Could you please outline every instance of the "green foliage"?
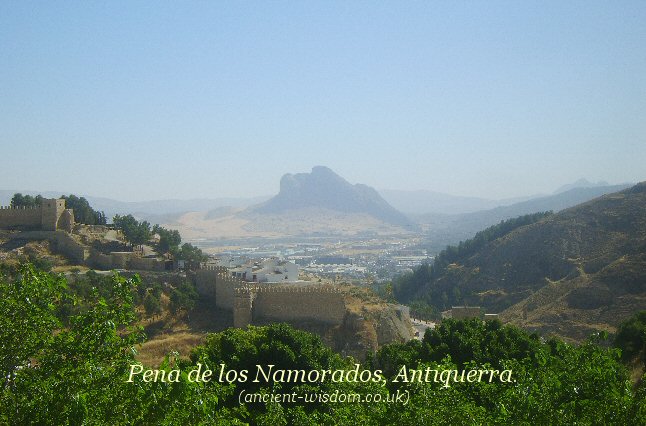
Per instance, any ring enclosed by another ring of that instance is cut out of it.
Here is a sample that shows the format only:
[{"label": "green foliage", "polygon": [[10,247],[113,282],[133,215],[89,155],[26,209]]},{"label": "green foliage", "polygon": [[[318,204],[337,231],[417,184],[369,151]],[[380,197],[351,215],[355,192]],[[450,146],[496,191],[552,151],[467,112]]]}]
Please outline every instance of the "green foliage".
[{"label": "green foliage", "polygon": [[440,314],[437,309],[426,302],[422,300],[414,300],[409,304],[411,317],[424,320],[432,320],[438,318]]},{"label": "green foliage", "polygon": [[28,208],[41,206],[43,198],[40,194],[34,197],[30,195],[23,195],[20,193],[15,193],[11,199],[10,206],[14,207],[26,207]]},{"label": "green foliage", "polygon": [[125,216],[115,215],[113,219],[113,223],[117,228],[121,230],[125,238],[130,244],[139,246],[148,242],[152,236],[150,224],[146,221],[139,222],[130,214]]},{"label": "green foliage", "polygon": [[179,311],[183,311],[190,312],[194,308],[199,296],[193,283],[185,281],[179,286],[171,290],[169,308],[171,313],[175,314]]},{"label": "green foliage", "polygon": [[[400,303],[409,303],[414,300],[424,301],[432,306],[439,312],[453,305],[462,303],[462,299],[468,294],[461,294],[458,288],[444,288],[440,286],[435,287],[433,284],[449,270],[449,265],[456,263],[463,263],[471,256],[491,242],[506,235],[520,227],[532,224],[552,214],[552,211],[526,215],[502,221],[498,224],[479,232],[471,239],[461,242],[456,246],[448,246],[435,257],[433,264],[422,264],[411,273],[397,277],[393,282],[393,294]],[[423,297],[419,293],[422,288],[428,288],[429,293]]]},{"label": "green foliage", "polygon": [[199,268],[200,264],[207,261],[208,257],[198,248],[189,243],[184,243],[181,247],[174,255],[176,260],[184,260],[187,269],[194,270]]},{"label": "green foliage", "polygon": [[542,347],[537,334],[530,335],[518,328],[509,326],[502,326],[499,320],[485,321],[475,318],[468,320],[460,321],[451,319],[443,320],[435,329],[427,331],[424,337],[426,351],[423,359],[439,362],[448,356],[461,367],[474,360],[480,363],[488,363],[499,368],[501,360],[530,358]]},{"label": "green foliage", "polygon": [[4,276],[0,282],[1,298],[2,344],[0,348],[4,382],[0,397],[0,423],[25,424],[82,424],[100,419],[108,423],[119,422],[127,409],[128,399],[123,398],[123,374],[132,358],[132,346],[141,339],[140,333],[129,326],[134,318],[130,293],[132,282],[116,276],[108,297],[104,298],[93,292],[86,301],[91,308],[70,318],[68,326],[63,327],[56,315],[57,307],[65,297],[66,284],[62,277],[36,271],[30,266],[23,266],[20,278],[8,279]]},{"label": "green foliage", "polygon": [[[62,276],[45,273],[26,265],[14,270],[5,267],[0,280],[0,372],[3,376],[0,391],[0,424],[80,425],[85,424],[184,425],[202,424],[307,425],[370,425],[393,424],[411,425],[494,424],[605,424],[640,425],[646,423],[646,380],[633,392],[625,369],[619,361],[619,350],[602,348],[594,338],[577,347],[556,340],[544,341],[517,328],[494,322],[446,320],[422,340],[384,346],[375,356],[357,368],[373,371],[381,369],[390,382],[385,386],[369,382],[331,381],[310,383],[253,381],[258,365],[290,370],[352,370],[357,362],[334,353],[318,337],[283,324],[228,330],[208,336],[204,344],[196,348],[188,361],[170,353],[159,368],[166,374],[179,369],[179,382],[147,382],[139,378],[127,383],[130,366],[136,364],[134,346],[143,339],[140,329],[132,326],[135,319],[134,296],[156,297],[162,286],[144,286],[137,276],[128,280],[117,275],[106,277],[90,272],[68,284]],[[508,369],[514,372],[510,383],[484,381],[467,383],[402,382],[391,381],[403,365],[410,369]],[[408,404],[380,402],[258,402],[239,404],[238,395],[242,391],[264,393],[343,393],[389,397],[408,391]],[[217,378],[206,383],[189,381],[187,374],[199,364],[218,375],[221,363],[228,370],[251,372],[248,380],[219,383]],[[192,285],[185,283],[172,290],[190,297]],[[63,315],[64,307],[74,307]]]},{"label": "green foliage", "polygon": [[49,272],[53,268],[54,264],[52,261],[46,258],[36,256],[32,255],[28,255],[28,262],[32,264],[37,270]]},{"label": "green foliage", "polygon": [[[374,384],[345,382],[333,383],[329,380],[304,384],[299,381],[280,383],[266,383],[263,379],[254,382],[258,364],[264,367],[274,365],[275,370],[302,370],[306,371],[326,369],[332,370],[339,369],[350,370],[355,367],[353,359],[344,359],[323,344],[318,336],[294,329],[286,324],[274,324],[264,327],[255,327],[251,326],[246,329],[229,329],[221,333],[210,335],[203,346],[197,348],[191,356],[192,364],[200,363],[206,368],[219,371],[220,364],[225,364],[227,369],[237,371],[248,370],[251,376],[245,383],[233,382],[231,386],[235,387],[231,397],[224,397],[222,403],[228,407],[238,407],[237,395],[243,389],[250,393],[276,392],[283,393],[314,394],[318,392],[336,392],[385,393],[385,388]],[[280,404],[246,403],[253,424],[357,424],[376,423],[370,420],[370,413],[380,413],[385,408],[383,404],[361,404],[357,403],[337,404],[326,402],[309,402],[298,401]]]},{"label": "green foliage", "polygon": [[143,304],[147,315],[153,315],[161,313],[161,306],[159,298],[155,294],[149,293],[144,297]]},{"label": "green foliage", "polygon": [[73,209],[74,211],[74,218],[75,222],[90,225],[105,225],[107,221],[104,211],[95,211],[84,197],[77,197],[73,193],[68,196],[63,195],[60,197],[66,200],[66,208]]},{"label": "green foliage", "polygon": [[641,311],[631,317],[620,325],[613,344],[622,351],[622,360],[629,361],[639,355],[646,368],[646,311]]},{"label": "green foliage", "polygon": [[412,342],[401,345],[389,345],[380,350],[375,359],[375,367],[382,367],[391,376],[403,365],[413,368],[447,368],[468,369],[475,368],[512,369],[513,383],[478,382],[474,383],[454,383],[449,389],[439,388],[435,383],[401,384],[403,388],[414,389],[412,402],[402,410],[393,410],[389,414],[400,423],[406,419],[423,418],[422,413],[436,418],[426,424],[472,423],[477,424],[642,424],[644,416],[631,414],[643,409],[644,401],[631,392],[626,369],[618,361],[618,351],[600,348],[592,340],[578,347],[554,340],[543,342],[537,337],[511,326],[502,326],[498,321],[484,322],[475,319],[466,321],[447,320],[426,335],[422,343]]},{"label": "green foliage", "polygon": [[0,287],[0,349],[0,372],[5,388],[19,370],[30,364],[30,360],[33,355],[41,352],[52,340],[51,331],[61,324],[55,314],[56,310],[56,303],[60,301],[63,289],[67,286],[65,280],[59,277],[51,277],[46,273],[38,271],[28,265],[24,265],[19,270],[20,276],[12,279],[3,278]]},{"label": "green foliage", "polygon": [[177,230],[169,230],[162,227],[158,225],[154,225],[152,229],[152,233],[159,235],[159,242],[157,245],[157,253],[164,254],[177,251],[181,242],[181,236]]}]

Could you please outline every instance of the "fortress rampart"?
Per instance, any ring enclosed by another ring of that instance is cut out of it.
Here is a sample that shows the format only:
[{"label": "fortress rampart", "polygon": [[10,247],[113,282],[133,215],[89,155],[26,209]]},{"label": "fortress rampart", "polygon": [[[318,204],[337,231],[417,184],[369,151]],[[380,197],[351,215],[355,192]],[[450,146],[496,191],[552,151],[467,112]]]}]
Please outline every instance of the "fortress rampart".
[{"label": "fortress rampart", "polygon": [[50,231],[63,230],[71,233],[74,225],[73,210],[65,208],[65,199],[43,199],[41,206],[31,207],[18,207],[4,206],[0,207],[0,229],[13,229]]},{"label": "fortress rampart", "polygon": [[226,267],[209,267],[197,271],[196,278],[197,289],[200,294],[215,300],[216,306],[233,312],[234,327],[243,327],[261,320],[294,322],[305,321],[314,321],[329,324],[342,324],[346,310],[343,293],[334,287],[314,284],[298,284],[286,285],[250,283],[231,277]]}]

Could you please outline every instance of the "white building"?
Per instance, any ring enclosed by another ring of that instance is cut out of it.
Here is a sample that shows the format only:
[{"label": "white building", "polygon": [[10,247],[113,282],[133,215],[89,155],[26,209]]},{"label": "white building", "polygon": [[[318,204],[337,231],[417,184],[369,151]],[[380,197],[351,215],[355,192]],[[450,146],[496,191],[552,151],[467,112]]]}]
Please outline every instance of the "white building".
[{"label": "white building", "polygon": [[291,262],[280,260],[275,258],[271,258],[260,262],[249,262],[246,264],[230,270],[232,276],[251,282],[265,282],[274,283],[293,282],[298,281],[299,269],[297,265]]}]

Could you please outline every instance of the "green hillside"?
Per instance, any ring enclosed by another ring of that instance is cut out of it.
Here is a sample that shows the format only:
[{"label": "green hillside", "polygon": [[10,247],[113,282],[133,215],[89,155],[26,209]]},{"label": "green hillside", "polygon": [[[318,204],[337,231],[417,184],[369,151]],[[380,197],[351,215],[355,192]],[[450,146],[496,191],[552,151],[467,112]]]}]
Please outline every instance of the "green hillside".
[{"label": "green hillside", "polygon": [[534,223],[519,227],[491,241],[487,241],[472,253],[457,257],[453,263],[424,268],[395,284],[395,288],[407,286],[416,290],[415,298],[424,300],[438,310],[456,304],[480,305],[490,312],[501,312],[503,319],[523,326],[577,340],[584,338],[592,331],[599,329],[613,330],[616,325],[636,311],[646,308],[646,181],[627,189],[603,196],[541,219]]}]

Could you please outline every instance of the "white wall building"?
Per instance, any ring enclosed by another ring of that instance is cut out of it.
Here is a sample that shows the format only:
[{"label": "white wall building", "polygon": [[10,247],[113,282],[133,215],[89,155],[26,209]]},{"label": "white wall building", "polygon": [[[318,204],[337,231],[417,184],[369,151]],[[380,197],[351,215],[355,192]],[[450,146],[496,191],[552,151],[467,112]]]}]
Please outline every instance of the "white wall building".
[{"label": "white wall building", "polygon": [[272,258],[258,262],[250,262],[244,265],[231,269],[232,276],[251,282],[267,282],[274,283],[293,282],[298,281],[299,269],[297,265],[291,262]]}]

